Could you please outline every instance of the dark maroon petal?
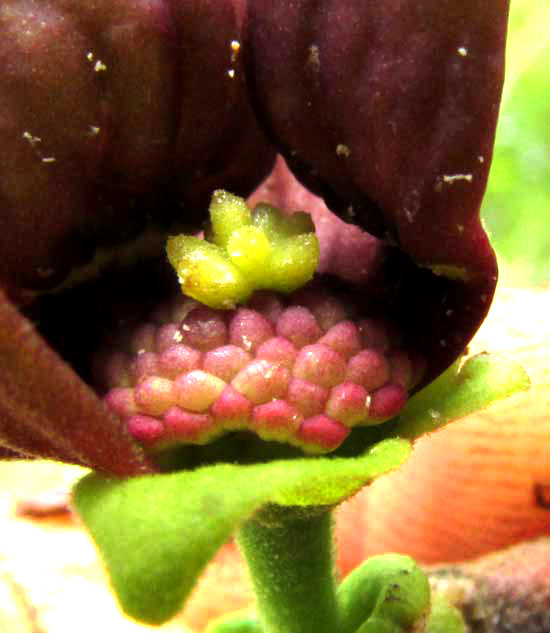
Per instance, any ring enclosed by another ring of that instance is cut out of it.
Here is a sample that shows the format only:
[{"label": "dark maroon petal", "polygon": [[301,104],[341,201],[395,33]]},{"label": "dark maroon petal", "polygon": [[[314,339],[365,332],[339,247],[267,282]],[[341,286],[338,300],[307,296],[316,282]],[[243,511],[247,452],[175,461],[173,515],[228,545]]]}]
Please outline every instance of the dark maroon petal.
[{"label": "dark maroon petal", "polygon": [[[0,23],[0,139],[4,160],[0,167],[0,288],[18,306],[32,299],[37,289],[56,287],[74,266],[89,262],[98,245],[117,245],[140,233],[151,220],[164,232],[168,221],[201,222],[212,189],[222,187],[247,196],[271,168],[274,152],[264,138],[265,131],[309,192],[295,180],[280,160],[262,189],[275,204],[313,211],[322,251],[320,271],[354,284],[349,293],[361,308],[397,324],[405,348],[427,360],[426,380],[438,373],[462,351],[488,310],[496,281],[496,262],[478,218],[489,167],[502,80],[507,1],[393,0],[383,3],[298,0],[183,0],[98,0],[88,4],[75,0],[3,0]],[[0,316],[0,455],[13,451],[62,459],[121,475],[152,471],[142,451],[92,392],[1,293]],[[174,424],[209,432],[209,415],[198,413],[188,418],[172,414]],[[107,373],[149,372],[151,356],[129,368],[114,361]],[[337,428],[318,420],[308,426],[330,443]],[[329,306],[321,316],[307,303],[325,332],[336,322]],[[322,195],[332,210],[371,233],[338,220],[311,191]],[[260,336],[267,363],[274,352]],[[408,372],[393,368],[397,381]]]},{"label": "dark maroon petal", "polygon": [[26,454],[70,462],[122,476],[136,475],[155,471],[139,445],[132,440],[124,427],[99,399],[61,359],[48,347],[29,321],[22,317],[0,291],[0,441],[5,448]]},{"label": "dark maroon petal", "polygon": [[[118,245],[141,233],[149,220],[164,227],[175,217],[198,223],[213,188],[224,187],[246,196],[268,172],[275,157],[250,110],[238,42],[244,5],[230,1],[105,0],[83,3],[78,0],[4,0],[0,19],[0,144],[3,154],[0,170],[0,288],[17,306],[32,302],[36,290],[53,288],[62,282],[73,267],[89,263],[98,246]],[[148,470],[141,452],[93,394],[44,342],[2,295],[0,349],[0,441],[15,450],[81,463],[122,475]],[[158,239],[158,250],[163,248],[164,239]]]},{"label": "dark maroon petal", "polygon": [[250,0],[245,32],[247,73],[259,118],[295,173],[305,184],[325,197],[331,209],[355,221],[377,237],[397,246],[401,254],[385,249],[394,274],[382,283],[400,305],[394,309],[431,362],[427,376],[432,376],[456,356],[476,330],[488,309],[496,282],[496,261],[479,220],[479,209],[489,170],[502,83],[508,1],[397,0],[381,3],[299,0]]},{"label": "dark maroon petal", "polygon": [[178,128],[175,169],[179,180],[179,190],[183,200],[200,209],[201,217],[214,189],[224,188],[236,193],[250,193],[271,168],[274,158],[274,152],[260,131],[250,105],[243,72],[241,30],[244,0],[206,0],[178,1],[170,0],[170,4],[176,27],[175,45],[178,65]]},{"label": "dark maroon petal", "polygon": [[46,0],[42,2],[4,0],[0,20],[0,143],[4,158],[0,167],[0,282],[14,298],[23,289],[52,288],[64,279],[72,266],[88,261],[98,244],[117,244],[140,232],[148,220],[162,221],[176,217],[185,204],[184,219],[202,220],[202,208],[214,188],[224,187],[247,195],[269,171],[274,156],[258,127],[247,100],[240,53],[230,46],[239,40],[239,21],[231,1],[152,1],[102,0],[82,3],[78,0]]},{"label": "dark maroon petal", "polygon": [[478,208],[488,174],[501,89],[508,2],[501,0],[455,2],[428,0],[414,1],[390,0],[383,5],[355,0],[344,3],[334,0],[321,3],[310,0],[251,0],[246,35],[250,77],[261,116],[299,175],[342,206],[353,205],[364,226],[381,237],[387,231],[417,261],[468,266],[478,245],[465,238],[478,230]]}]

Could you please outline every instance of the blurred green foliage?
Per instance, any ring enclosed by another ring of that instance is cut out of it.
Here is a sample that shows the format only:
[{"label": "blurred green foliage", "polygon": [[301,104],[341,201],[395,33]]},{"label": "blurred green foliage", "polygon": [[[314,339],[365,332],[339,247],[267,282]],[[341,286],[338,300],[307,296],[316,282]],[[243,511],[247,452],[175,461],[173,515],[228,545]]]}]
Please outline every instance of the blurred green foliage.
[{"label": "blurred green foliage", "polygon": [[502,281],[506,284],[532,284],[550,280],[550,16],[550,2],[546,0],[512,0],[508,40],[506,77],[492,168],[482,211],[485,223],[499,257]]}]

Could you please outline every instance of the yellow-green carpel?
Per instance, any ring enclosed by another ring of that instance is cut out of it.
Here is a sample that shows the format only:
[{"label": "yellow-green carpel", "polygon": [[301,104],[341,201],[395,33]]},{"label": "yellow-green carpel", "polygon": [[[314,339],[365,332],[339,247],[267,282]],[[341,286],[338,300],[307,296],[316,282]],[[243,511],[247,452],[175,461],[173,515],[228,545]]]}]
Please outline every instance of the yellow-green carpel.
[{"label": "yellow-green carpel", "polygon": [[167,243],[167,253],[169,261],[176,270],[183,293],[213,308],[222,309],[231,309],[247,300],[253,292],[260,289],[288,293],[298,289],[312,279],[319,261],[319,244],[311,218],[307,213],[299,212],[286,216],[274,206],[260,203],[252,213],[244,199],[222,190],[216,190],[209,205],[211,229],[207,234],[211,240],[185,235],[170,237]]}]

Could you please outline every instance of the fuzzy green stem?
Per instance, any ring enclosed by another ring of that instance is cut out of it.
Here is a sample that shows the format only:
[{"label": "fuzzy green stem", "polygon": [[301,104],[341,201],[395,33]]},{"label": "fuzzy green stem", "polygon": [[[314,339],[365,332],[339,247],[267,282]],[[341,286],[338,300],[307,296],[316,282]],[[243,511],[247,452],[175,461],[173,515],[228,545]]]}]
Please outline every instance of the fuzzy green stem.
[{"label": "fuzzy green stem", "polygon": [[244,524],[239,533],[238,541],[246,559],[256,594],[259,618],[266,633],[334,633],[339,631],[333,559],[332,525],[331,508],[309,508],[302,510],[291,508],[271,507]]}]

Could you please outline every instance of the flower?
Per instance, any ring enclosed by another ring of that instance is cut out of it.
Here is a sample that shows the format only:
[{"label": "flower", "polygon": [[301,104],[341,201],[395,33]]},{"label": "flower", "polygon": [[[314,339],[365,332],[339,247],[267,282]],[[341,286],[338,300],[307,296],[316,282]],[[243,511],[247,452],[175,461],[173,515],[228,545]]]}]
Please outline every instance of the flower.
[{"label": "flower", "polygon": [[[502,81],[506,17],[506,2],[403,2],[395,0],[379,5],[331,0],[321,4],[305,0],[199,2],[104,0],[93,3],[7,0],[0,10],[0,80],[3,99],[1,137],[6,159],[1,167],[0,434],[5,454],[41,455],[124,476],[153,472],[156,467],[88,385],[92,375],[90,356],[106,332],[138,319],[145,309],[172,288],[161,252],[168,226],[174,221],[199,229],[210,190],[222,187],[247,196],[271,173],[270,198],[294,202],[296,195],[311,197],[289,179],[280,163],[272,170],[276,153],[282,154],[299,182],[326,201],[331,210],[371,234],[356,238],[330,218],[322,258],[325,273],[338,272],[358,303],[384,310],[384,316],[398,323],[408,344],[428,361],[425,381],[436,376],[461,353],[489,309],[497,275],[495,257],[478,217],[489,168]],[[359,243],[368,269],[354,272],[353,245]]]}]

